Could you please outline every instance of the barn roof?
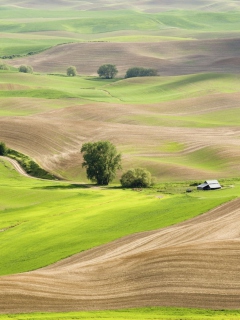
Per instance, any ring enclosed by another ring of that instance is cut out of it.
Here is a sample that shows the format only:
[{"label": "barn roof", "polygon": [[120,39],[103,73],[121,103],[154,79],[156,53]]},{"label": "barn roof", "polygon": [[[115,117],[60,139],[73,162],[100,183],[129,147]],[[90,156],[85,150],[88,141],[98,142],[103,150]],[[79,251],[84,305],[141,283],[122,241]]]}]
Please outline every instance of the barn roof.
[{"label": "barn roof", "polygon": [[210,184],[219,184],[218,180],[206,180],[205,183]]},{"label": "barn roof", "polygon": [[208,189],[220,189],[221,187],[221,186],[217,180],[206,180],[205,182],[199,185],[198,185],[197,189],[201,189],[199,190],[207,188]]}]

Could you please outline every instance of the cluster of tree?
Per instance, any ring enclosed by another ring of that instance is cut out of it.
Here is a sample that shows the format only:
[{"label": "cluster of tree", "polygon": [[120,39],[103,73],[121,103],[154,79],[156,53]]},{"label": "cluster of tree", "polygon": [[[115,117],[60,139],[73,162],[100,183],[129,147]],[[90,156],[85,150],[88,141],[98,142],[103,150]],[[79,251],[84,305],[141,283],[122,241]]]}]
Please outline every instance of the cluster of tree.
[{"label": "cluster of tree", "polygon": [[131,67],[133,68],[129,68],[126,73],[125,78],[138,77],[155,76],[157,76],[157,70],[151,68],[135,67]]},{"label": "cluster of tree", "polygon": [[[93,182],[95,182],[99,185],[107,185],[115,178],[117,170],[121,169],[121,154],[117,152],[116,148],[110,141],[100,141],[96,142],[83,144],[81,151],[84,161],[81,165],[86,168],[87,178]],[[28,173],[34,176],[39,176],[40,174],[42,178],[54,178],[50,174],[41,169],[36,163],[26,156],[14,150],[7,148],[4,142],[0,142],[0,156],[5,156],[7,155],[19,162],[26,171]],[[120,181],[122,186],[126,188],[141,188],[150,187],[153,183],[151,173],[145,169],[139,168],[131,169],[122,174]]]},{"label": "cluster of tree", "polygon": [[[121,169],[121,154],[118,153],[115,146],[111,142],[107,141],[97,141],[99,142],[87,143],[83,144],[81,151],[84,161],[82,166],[86,168],[87,178],[93,182],[95,182],[99,185],[107,185],[115,178],[117,170]],[[122,186],[128,188],[128,187],[135,188],[135,187],[139,188],[150,187],[152,184],[152,180],[151,173],[145,169],[139,168],[129,170],[123,174],[120,180]]]},{"label": "cluster of tree", "polygon": [[13,59],[17,57],[21,57],[21,55],[19,54],[14,54],[12,55],[7,55],[9,56],[5,55],[0,57],[2,59]]},{"label": "cluster of tree", "polygon": [[26,73],[33,73],[33,68],[30,66],[24,65],[22,65],[18,68],[19,72]]},{"label": "cluster of tree", "polygon": [[[152,68],[134,67],[130,68],[129,68],[126,73],[125,78],[138,77],[153,76],[157,76],[157,70]],[[100,77],[106,79],[111,79],[115,77],[117,75],[118,71],[115,65],[109,64],[105,64],[101,66],[100,66],[97,72]]]}]

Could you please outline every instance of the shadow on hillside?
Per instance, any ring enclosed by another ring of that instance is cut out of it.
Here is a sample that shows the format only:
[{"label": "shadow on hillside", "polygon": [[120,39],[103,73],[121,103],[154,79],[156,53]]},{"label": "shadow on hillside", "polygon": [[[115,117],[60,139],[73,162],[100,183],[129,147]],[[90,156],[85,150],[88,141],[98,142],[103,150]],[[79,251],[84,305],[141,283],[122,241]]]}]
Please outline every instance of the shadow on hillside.
[{"label": "shadow on hillside", "polygon": [[89,185],[83,184],[70,184],[66,185],[53,185],[41,187],[34,187],[31,189],[38,189],[53,190],[62,189],[60,190],[75,189],[84,189],[89,188]]}]

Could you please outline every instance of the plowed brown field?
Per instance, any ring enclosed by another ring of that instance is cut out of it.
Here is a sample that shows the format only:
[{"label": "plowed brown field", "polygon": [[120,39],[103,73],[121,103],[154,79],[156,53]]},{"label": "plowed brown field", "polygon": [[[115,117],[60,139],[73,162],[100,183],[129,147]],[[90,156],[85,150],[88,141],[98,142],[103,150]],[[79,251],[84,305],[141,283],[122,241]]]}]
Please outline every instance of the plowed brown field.
[{"label": "plowed brown field", "polygon": [[73,256],[43,269],[22,274],[0,277],[0,313],[12,313],[42,311],[56,311],[106,309],[152,306],[171,306],[217,308],[239,308],[240,302],[240,277],[239,266],[240,244],[240,198],[221,206],[205,214],[183,223],[159,230],[131,235],[108,244]]},{"label": "plowed brown field", "polygon": [[[70,107],[51,111],[43,113],[30,116],[18,117],[0,117],[0,139],[10,147],[28,155],[34,159],[46,169],[70,179],[85,179],[85,172],[81,167],[82,159],[80,153],[82,143],[90,141],[103,140],[111,140],[123,154],[123,165],[124,169],[131,167],[142,166],[150,169],[157,178],[192,179],[200,178],[204,179],[213,177],[234,176],[240,167],[239,160],[240,155],[239,140],[240,131],[238,127],[199,128],[167,126],[154,126],[142,125],[134,121],[135,117],[142,116],[177,115],[192,115],[237,108],[239,104],[239,94],[215,94],[209,96],[182,100],[149,105],[130,105],[99,103],[80,105],[74,105],[74,98]],[[184,163],[180,160],[198,150],[203,150],[209,147],[215,155],[212,160],[209,154],[209,161],[213,161],[213,168],[200,166],[207,156],[201,154],[197,157],[199,165],[191,160]],[[169,141],[179,143],[184,146],[182,151],[169,153],[160,147]],[[31,99],[32,107],[40,108],[38,100]],[[215,157],[221,163],[223,167],[216,167]],[[177,157],[178,161],[173,161]]]},{"label": "plowed brown field", "polygon": [[[27,64],[32,66],[36,72],[65,72],[69,64],[74,65],[80,74],[91,75],[96,75],[99,66],[105,63],[109,63],[117,65],[120,77],[124,75],[128,68],[138,66],[157,69],[160,75],[175,75],[190,74],[202,72],[226,72],[240,73],[239,57],[240,43],[239,39],[221,39],[220,40],[174,41],[160,43],[81,43],[69,44],[58,46],[37,55],[14,60],[8,62],[17,67],[22,64]],[[71,60],[69,63],[69,53],[71,53]]]}]

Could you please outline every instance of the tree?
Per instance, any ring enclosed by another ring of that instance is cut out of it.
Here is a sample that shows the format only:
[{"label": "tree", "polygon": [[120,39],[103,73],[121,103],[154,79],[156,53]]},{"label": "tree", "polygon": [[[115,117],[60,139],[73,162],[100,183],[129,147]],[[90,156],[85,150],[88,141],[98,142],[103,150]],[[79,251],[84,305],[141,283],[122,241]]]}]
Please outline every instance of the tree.
[{"label": "tree", "polygon": [[30,66],[25,65],[21,65],[19,68],[19,72],[26,73],[33,73],[33,68]]},{"label": "tree", "polygon": [[101,78],[110,79],[114,78],[118,72],[118,71],[115,65],[109,64],[105,64],[101,66],[100,66],[97,72]]},{"label": "tree", "polygon": [[125,78],[137,77],[152,76],[157,76],[157,70],[150,68],[134,67],[130,68],[129,68],[126,73]]},{"label": "tree", "polygon": [[8,150],[4,142],[0,142],[0,156],[2,156],[6,155]]},{"label": "tree", "polygon": [[92,181],[97,183],[99,185],[108,185],[112,181],[116,174],[116,170],[121,169],[121,154],[118,154],[115,146],[111,142],[107,141],[100,141],[92,143],[84,143],[81,149],[81,153],[83,153],[83,157],[84,161],[81,165],[86,168],[87,178]]},{"label": "tree", "polygon": [[150,187],[153,183],[152,179],[151,174],[150,172],[144,169],[140,168],[135,168],[137,169],[131,169],[124,173],[121,178],[120,181],[122,186],[127,188],[130,187],[134,188],[135,187],[139,188]]},{"label": "tree", "polygon": [[67,76],[76,76],[77,74],[76,67],[72,66],[71,66],[67,68]]}]

